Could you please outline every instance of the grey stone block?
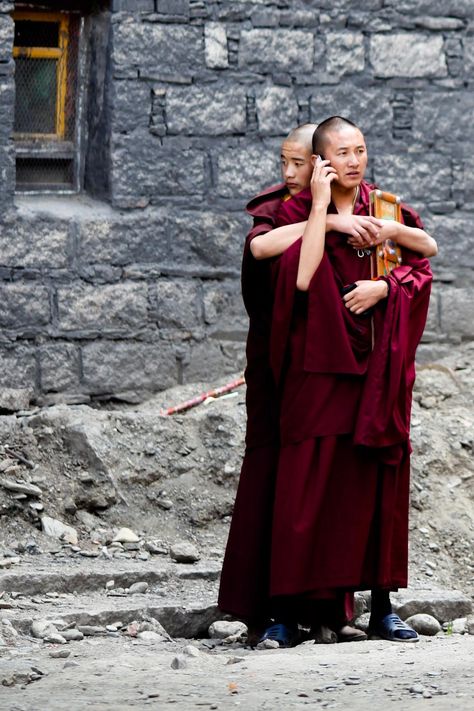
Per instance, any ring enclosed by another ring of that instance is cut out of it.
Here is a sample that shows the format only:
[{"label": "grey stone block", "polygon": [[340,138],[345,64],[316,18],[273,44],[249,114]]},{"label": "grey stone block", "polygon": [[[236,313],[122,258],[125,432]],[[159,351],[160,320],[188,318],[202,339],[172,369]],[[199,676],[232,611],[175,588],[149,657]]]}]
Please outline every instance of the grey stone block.
[{"label": "grey stone block", "polygon": [[78,254],[81,261],[89,263],[106,262],[116,265],[126,265],[134,262],[157,263],[169,260],[169,251],[166,233],[167,210],[149,209],[138,214],[114,215],[109,219],[86,221],[79,224],[79,231]]},{"label": "grey stone block", "polygon": [[0,61],[5,62],[11,58],[13,45],[14,33],[14,23],[10,16],[6,14],[0,14]]},{"label": "grey stone block", "polygon": [[410,15],[434,14],[439,15],[459,17],[474,17],[474,9],[471,0],[445,0],[441,6],[437,5],[431,0],[419,0],[415,3],[411,0],[385,0],[385,6],[390,7],[394,6],[399,13]]},{"label": "grey stone block", "polygon": [[246,90],[238,86],[231,86],[221,89],[214,87],[196,87],[192,87],[171,89],[166,92],[166,116],[169,133],[216,135],[244,133],[246,124]]},{"label": "grey stone block", "polygon": [[189,4],[189,0],[157,0],[156,5],[156,9],[158,13],[165,14],[169,14],[177,16],[189,17],[190,11]]},{"label": "grey stone block", "polygon": [[340,115],[345,116],[357,124],[368,139],[374,136],[383,136],[388,138],[391,133],[392,118],[391,93],[386,87],[373,87],[355,88],[349,92],[344,83],[343,85],[330,88],[319,88],[311,98],[311,120],[317,123],[333,115]]},{"label": "grey stone block", "polygon": [[175,215],[170,222],[170,260],[179,264],[204,265],[215,267],[231,267],[240,268],[241,256],[244,239],[247,229],[245,218],[242,214],[234,214],[223,211],[220,213],[208,211],[182,211],[179,215]]},{"label": "grey stone block", "polygon": [[431,294],[428,315],[426,324],[425,329],[426,332],[437,333],[440,327],[439,316],[439,302],[440,298],[437,292],[433,290]]},{"label": "grey stone block", "polygon": [[370,39],[370,59],[374,70],[375,76],[383,78],[396,77],[443,77],[447,75],[446,59],[443,50],[443,38],[439,36],[428,36],[422,33],[408,33],[374,34]]},{"label": "grey stone block", "polygon": [[314,38],[312,33],[301,30],[271,29],[254,29],[242,31],[240,39],[239,54],[239,66],[243,68],[256,69],[259,73],[268,72],[288,71],[293,74],[303,72],[311,72],[313,68]]},{"label": "grey stone block", "polygon": [[155,8],[155,0],[112,0],[112,8],[111,8],[113,12],[153,12]]},{"label": "grey stone block", "polygon": [[0,386],[20,388],[37,388],[37,368],[34,348],[22,346],[17,346],[14,348],[0,348]]},{"label": "grey stone block", "polygon": [[206,65],[212,69],[226,69],[229,65],[226,27],[223,23],[213,22],[207,22],[204,27],[205,45],[205,55]]},{"label": "grey stone block", "polygon": [[178,67],[183,73],[195,74],[199,67],[204,67],[204,53],[202,32],[201,28],[182,25],[163,25],[155,23],[140,23],[137,17],[131,17],[120,23],[114,25],[113,57],[115,65],[118,69],[133,66],[137,67],[149,77],[154,73],[163,73],[163,67]]},{"label": "grey stone block", "polygon": [[239,280],[227,280],[223,281],[213,281],[204,283],[204,319],[209,328],[209,333],[212,337],[227,340],[243,340],[246,336],[248,329],[248,318],[243,305]]},{"label": "grey stone block", "polygon": [[59,327],[62,332],[77,331],[85,332],[92,331],[98,334],[106,334],[110,332],[124,332],[126,337],[131,335],[146,324],[148,305],[146,284],[122,283],[104,286],[82,285],[75,284],[58,288],[57,292],[59,321]]},{"label": "grey stone block", "polygon": [[464,339],[474,339],[474,320],[472,317],[472,288],[468,287],[462,288],[449,287],[447,286],[443,289],[441,305],[441,327],[442,331],[461,336]]},{"label": "grey stone block", "polygon": [[466,78],[470,80],[474,74],[474,36],[463,37],[464,57],[464,73]]},{"label": "grey stone block", "polygon": [[40,376],[40,381],[42,390],[48,392],[59,392],[64,390],[79,389],[80,369],[80,364],[79,351],[77,347],[71,344],[65,343],[52,343],[39,347]]},{"label": "grey stone block", "polygon": [[177,370],[175,354],[172,346],[162,342],[154,343],[138,343],[134,342],[126,343],[118,341],[98,341],[82,347],[83,376],[85,388],[90,393],[107,393],[122,392],[126,390],[135,390],[160,391],[177,383]]},{"label": "grey stone block", "polygon": [[57,269],[66,267],[69,240],[67,223],[60,221],[45,222],[39,216],[37,220],[24,220],[20,218],[3,225],[0,231],[0,246],[1,262],[3,266],[16,267],[27,267]]},{"label": "grey stone block", "polygon": [[247,146],[228,150],[219,154],[218,159],[218,168],[217,191],[220,196],[228,198],[240,198],[247,199],[256,194],[264,187],[281,181],[279,166],[279,154],[280,142],[271,147],[257,143]]},{"label": "grey stone block", "polygon": [[233,375],[243,370],[245,366],[245,342],[239,344],[224,342],[219,343],[210,340],[206,340],[200,343],[192,345],[187,359],[183,369],[183,382],[186,383],[202,381],[206,382],[213,378],[215,374],[219,373],[223,375]]},{"label": "grey stone block", "polygon": [[451,166],[446,161],[445,157],[440,155],[432,155],[427,158],[426,153],[421,154],[411,153],[403,153],[399,155],[379,155],[373,160],[375,181],[382,189],[399,194],[404,202],[410,203],[417,200],[426,201],[434,195],[440,200],[448,200],[451,196]]},{"label": "grey stone block", "polygon": [[31,283],[25,284],[19,283],[0,284],[0,327],[18,330],[28,328],[37,330],[49,323],[50,319],[49,293],[47,287]]},{"label": "grey stone block", "polygon": [[435,270],[440,267],[446,267],[451,271],[460,267],[470,269],[474,268],[474,256],[471,249],[472,231],[472,217],[462,213],[454,213],[453,215],[431,216],[426,216],[426,227],[430,233],[438,241],[439,253],[434,264]]},{"label": "grey stone block", "polygon": [[115,130],[123,132],[129,132],[134,130],[138,127],[146,129],[149,125],[152,100],[151,99],[151,88],[144,82],[125,80],[116,80],[113,85],[113,126]]},{"label": "grey stone block", "polygon": [[181,329],[193,330],[202,323],[202,301],[197,284],[189,281],[181,280],[172,280],[164,279],[158,281],[155,286],[156,306],[156,316],[159,328],[166,328],[175,327]]},{"label": "grey stone block", "polygon": [[474,127],[471,117],[474,111],[474,95],[470,92],[430,92],[416,92],[414,103],[415,114],[414,123],[414,133],[413,137],[416,141],[432,143],[438,141],[449,144],[469,140],[474,140]]},{"label": "grey stone block", "polygon": [[15,92],[13,79],[4,78],[0,83],[0,132],[1,142],[4,143],[8,140],[13,126],[14,108]]},{"label": "grey stone block", "polygon": [[469,614],[472,610],[472,601],[465,595],[459,591],[455,590],[409,590],[401,592],[392,593],[391,597],[395,612],[404,620],[414,614],[428,614],[433,616],[441,623],[450,621],[458,617]]},{"label": "grey stone block", "polygon": [[365,64],[365,56],[364,37],[362,33],[357,33],[345,31],[343,32],[328,32],[327,37],[327,72],[341,78],[344,75],[358,73],[364,70]]},{"label": "grey stone block", "polygon": [[294,90],[289,88],[272,86],[257,90],[256,105],[259,133],[269,135],[281,135],[290,131],[298,124],[298,107]]},{"label": "grey stone block", "polygon": [[144,206],[154,198],[175,195],[202,195],[205,190],[205,157],[203,152],[196,150],[183,150],[179,157],[174,150],[164,147],[156,137],[137,131],[129,135],[115,135],[112,156],[112,194],[115,204],[127,207]]}]

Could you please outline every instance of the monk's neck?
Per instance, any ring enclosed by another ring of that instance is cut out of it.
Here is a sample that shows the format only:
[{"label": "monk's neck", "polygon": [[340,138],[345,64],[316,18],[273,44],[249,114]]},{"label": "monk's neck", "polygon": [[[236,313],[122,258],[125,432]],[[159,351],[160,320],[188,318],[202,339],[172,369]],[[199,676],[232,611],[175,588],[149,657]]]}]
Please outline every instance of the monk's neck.
[{"label": "monk's neck", "polygon": [[333,182],[331,191],[332,195],[332,201],[336,208],[339,214],[351,214],[353,211],[355,202],[359,191],[359,187],[353,188],[344,188],[334,183]]}]

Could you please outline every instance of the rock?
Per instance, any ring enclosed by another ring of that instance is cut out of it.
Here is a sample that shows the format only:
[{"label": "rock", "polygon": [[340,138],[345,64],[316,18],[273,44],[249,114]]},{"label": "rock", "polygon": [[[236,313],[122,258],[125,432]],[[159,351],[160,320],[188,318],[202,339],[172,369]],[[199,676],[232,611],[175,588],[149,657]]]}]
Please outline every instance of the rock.
[{"label": "rock", "polygon": [[169,551],[168,547],[158,542],[150,541],[145,543],[145,550],[154,555],[168,555]]},{"label": "rock", "polygon": [[422,695],[425,690],[425,687],[420,684],[413,684],[409,689],[410,693],[417,695]]},{"label": "rock", "polygon": [[217,621],[211,624],[208,631],[209,637],[212,639],[225,639],[231,636],[247,634],[247,627],[244,623],[237,621],[222,621]]},{"label": "rock", "polygon": [[42,495],[42,490],[37,486],[28,482],[21,481],[17,481],[9,478],[4,478],[0,480],[0,485],[4,488],[15,493],[24,494],[27,496],[31,496],[38,497]]},{"label": "rock", "polygon": [[370,617],[370,613],[366,612],[361,615],[355,619],[354,624],[355,627],[364,631],[367,631],[369,624]]},{"label": "rock", "polygon": [[198,561],[201,557],[197,548],[193,543],[186,541],[181,541],[173,544],[170,549],[170,555],[172,559],[179,563],[193,563]]},{"label": "rock", "polygon": [[102,626],[86,625],[78,625],[77,628],[84,636],[90,636],[101,635],[106,633],[106,629]]},{"label": "rock", "polygon": [[47,535],[73,545],[78,545],[78,535],[76,530],[70,526],[67,525],[58,520],[48,516],[42,516],[41,521],[43,532]]},{"label": "rock", "polygon": [[414,630],[420,634],[428,636],[433,636],[437,634],[441,631],[441,626],[437,619],[431,615],[421,613],[421,614],[412,615],[404,621],[414,629]]},{"label": "rock", "polygon": [[34,395],[34,391],[31,389],[21,388],[17,389],[11,388],[6,388],[2,387],[0,390],[0,410],[4,410],[8,412],[15,412],[28,409],[31,400]]},{"label": "rock", "polygon": [[57,629],[50,621],[43,619],[35,619],[32,623],[31,628],[31,632],[32,636],[39,639],[43,639],[48,636],[59,633]]},{"label": "rock", "polygon": [[80,641],[84,638],[84,634],[80,631],[77,629],[74,628],[70,629],[61,631],[61,635],[67,640],[65,641]]},{"label": "rock", "polygon": [[115,586],[115,582],[114,580],[110,580],[106,582],[105,588],[106,590],[110,590],[114,588]]},{"label": "rock", "polygon": [[182,651],[183,654],[190,657],[195,658],[199,656],[200,656],[200,651],[194,645],[190,644],[185,647]]},{"label": "rock", "polygon": [[124,527],[119,529],[113,539],[113,542],[128,543],[135,543],[140,541],[140,539],[136,533],[128,528]]},{"label": "rock", "polygon": [[64,664],[63,669],[71,668],[80,666],[79,663],[73,660],[69,660]]},{"label": "rock", "polygon": [[177,654],[173,659],[171,663],[171,668],[176,670],[183,669],[187,668],[188,664],[187,657],[181,654]]},{"label": "rock", "polygon": [[450,624],[450,629],[452,634],[465,634],[467,631],[467,617],[459,618],[453,620],[451,626]]},{"label": "rock", "polygon": [[149,586],[147,582],[143,581],[138,582],[134,583],[128,588],[128,593],[132,595],[135,594],[142,594],[147,592]]},{"label": "rock", "polygon": [[66,649],[60,649],[58,650],[52,650],[48,655],[52,658],[65,658],[69,657],[71,653],[70,650]]},{"label": "rock", "polygon": [[67,640],[63,637],[63,635],[58,632],[54,633],[52,633],[48,634],[43,637],[43,641],[46,643],[55,644],[67,644]]},{"label": "rock", "polygon": [[279,649],[279,645],[278,641],[271,639],[266,639],[261,642],[258,643],[257,648],[260,649]]},{"label": "rock", "polygon": [[469,615],[466,619],[466,630],[468,634],[473,635],[474,635],[474,613],[473,615]]},{"label": "rock", "polygon": [[447,622],[462,616],[466,616],[472,612],[472,603],[471,599],[459,591],[455,590],[409,590],[390,594],[394,610],[402,619],[406,618],[419,613],[429,614],[436,618],[440,623]]}]

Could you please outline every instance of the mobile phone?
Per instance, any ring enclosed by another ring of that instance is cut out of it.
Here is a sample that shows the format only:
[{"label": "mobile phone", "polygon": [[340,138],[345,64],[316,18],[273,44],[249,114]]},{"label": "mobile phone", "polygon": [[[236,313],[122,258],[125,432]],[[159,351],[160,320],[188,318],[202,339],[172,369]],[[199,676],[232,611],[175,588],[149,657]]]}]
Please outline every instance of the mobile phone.
[{"label": "mobile phone", "polygon": [[[355,283],[349,283],[351,284],[344,285],[341,289],[341,297],[352,291],[356,288],[357,288],[357,284]],[[373,312],[373,306],[365,311],[359,314],[353,314],[360,317],[366,317],[370,316]]]}]

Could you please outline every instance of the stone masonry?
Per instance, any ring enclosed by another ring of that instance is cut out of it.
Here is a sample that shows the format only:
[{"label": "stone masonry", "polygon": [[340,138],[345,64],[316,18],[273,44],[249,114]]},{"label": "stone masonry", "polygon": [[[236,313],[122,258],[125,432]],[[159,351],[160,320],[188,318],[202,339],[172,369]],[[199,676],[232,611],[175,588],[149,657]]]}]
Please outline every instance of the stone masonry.
[{"label": "stone masonry", "polygon": [[243,210],[246,200],[265,186],[278,181],[279,146],[283,136],[297,123],[321,120],[334,113],[346,115],[359,124],[366,134],[371,158],[369,176],[385,189],[397,192],[417,209],[440,246],[432,304],[420,358],[428,359],[474,336],[470,294],[474,281],[474,258],[470,243],[474,212],[473,125],[474,7],[472,0],[367,0],[363,3],[347,0],[116,0],[87,17],[86,27],[96,27],[94,51],[86,44],[91,72],[99,61],[103,102],[96,98],[91,115],[101,106],[102,123],[88,154],[105,154],[105,191],[94,191],[94,179],[85,177],[90,196],[15,196],[15,167],[13,139],[14,83],[12,2],[0,1],[0,387],[31,387],[42,402],[116,396],[137,398],[177,383],[224,378],[243,368],[246,321],[240,299],[239,271],[243,239],[250,223]]}]

